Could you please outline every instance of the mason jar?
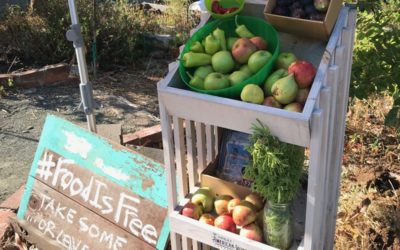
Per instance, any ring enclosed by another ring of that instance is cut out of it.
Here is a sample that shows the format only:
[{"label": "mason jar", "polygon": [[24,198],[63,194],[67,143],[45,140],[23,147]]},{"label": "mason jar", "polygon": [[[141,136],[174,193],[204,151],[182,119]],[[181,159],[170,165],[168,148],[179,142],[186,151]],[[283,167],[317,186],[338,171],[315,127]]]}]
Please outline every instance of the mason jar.
[{"label": "mason jar", "polygon": [[263,226],[264,232],[264,237],[267,244],[274,247],[281,249],[287,249],[291,246],[293,239],[293,233],[294,223],[292,214],[290,208],[290,203],[276,203],[269,201],[264,206]]}]

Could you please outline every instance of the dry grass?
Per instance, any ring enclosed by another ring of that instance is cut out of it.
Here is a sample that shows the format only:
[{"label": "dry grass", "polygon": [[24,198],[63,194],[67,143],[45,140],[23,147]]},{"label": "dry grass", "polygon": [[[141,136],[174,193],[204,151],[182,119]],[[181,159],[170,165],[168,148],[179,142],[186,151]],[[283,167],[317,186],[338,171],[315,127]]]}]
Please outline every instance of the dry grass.
[{"label": "dry grass", "polygon": [[400,249],[400,193],[399,189],[400,183],[400,141],[395,129],[384,126],[384,117],[392,105],[393,100],[388,96],[377,96],[364,100],[351,100],[346,129],[346,139],[341,182],[341,194],[339,202],[338,215],[335,242],[335,249]]}]

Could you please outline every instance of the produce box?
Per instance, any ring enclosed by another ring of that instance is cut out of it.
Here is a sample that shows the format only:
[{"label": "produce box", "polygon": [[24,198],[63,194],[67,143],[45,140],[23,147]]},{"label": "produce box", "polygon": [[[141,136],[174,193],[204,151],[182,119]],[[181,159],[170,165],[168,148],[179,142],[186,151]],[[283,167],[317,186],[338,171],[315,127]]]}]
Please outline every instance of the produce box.
[{"label": "produce box", "polygon": [[217,157],[215,160],[210,163],[207,167],[201,174],[201,187],[209,187],[213,193],[214,196],[223,195],[230,195],[236,198],[240,198],[242,199],[251,192],[250,188],[232,182],[226,181],[217,177],[216,176],[216,170],[218,162],[219,162]]},{"label": "produce box", "polygon": [[277,0],[267,0],[265,5],[264,14],[266,19],[279,31],[307,37],[325,41],[329,39],[332,30],[336,22],[339,13],[342,6],[342,0],[331,0],[324,20],[322,21],[304,19],[272,14],[272,12],[275,7]]}]

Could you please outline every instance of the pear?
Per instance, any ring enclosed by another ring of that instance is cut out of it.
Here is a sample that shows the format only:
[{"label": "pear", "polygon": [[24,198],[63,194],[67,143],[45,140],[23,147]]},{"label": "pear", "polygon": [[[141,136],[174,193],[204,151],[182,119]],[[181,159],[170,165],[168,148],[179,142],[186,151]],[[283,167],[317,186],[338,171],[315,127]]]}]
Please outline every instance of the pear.
[{"label": "pear", "polygon": [[205,79],[207,75],[213,72],[214,72],[214,71],[211,65],[207,65],[205,66],[201,66],[197,68],[194,72],[194,76],[197,76],[203,79]]},{"label": "pear", "polygon": [[288,104],[294,101],[297,95],[298,91],[298,86],[295,80],[294,81],[294,76],[293,74],[289,74],[288,76],[281,78],[275,82],[275,83],[272,87],[271,91],[273,96],[279,103],[284,104]]}]

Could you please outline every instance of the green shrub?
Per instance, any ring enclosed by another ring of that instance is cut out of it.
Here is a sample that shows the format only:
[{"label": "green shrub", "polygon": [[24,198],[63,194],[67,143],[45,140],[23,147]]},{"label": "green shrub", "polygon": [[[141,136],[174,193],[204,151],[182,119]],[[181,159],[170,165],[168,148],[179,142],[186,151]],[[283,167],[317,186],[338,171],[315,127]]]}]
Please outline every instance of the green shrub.
[{"label": "green shrub", "polygon": [[352,75],[351,96],[363,99],[373,93],[384,91],[389,91],[393,94],[395,86],[400,83],[400,71],[399,67],[400,59],[400,29],[400,2],[396,0],[388,0],[387,3],[378,1],[374,3],[360,3],[364,10],[360,10],[358,14],[357,24],[357,28],[353,58]]},{"label": "green shrub", "polygon": [[398,87],[400,83],[400,17],[400,1],[396,0],[379,1],[359,1],[358,6],[357,29],[353,54],[352,77],[352,82],[350,90],[350,96],[361,99],[365,99],[372,94],[387,92],[393,96],[394,102],[393,107],[386,117],[385,125],[396,127],[400,130],[400,96],[398,91]]},{"label": "green shrub", "polygon": [[[109,0],[99,1],[96,11],[97,59],[100,67],[108,67],[114,65],[128,65],[149,53],[149,41],[143,38],[144,33],[166,33],[179,38],[178,42],[174,40],[172,45],[181,43],[186,40],[192,26],[188,21],[186,7],[188,1],[170,1],[171,8],[164,14],[156,14],[140,9],[139,5],[131,4],[124,0],[117,1]],[[44,0],[36,1],[33,10],[25,11],[16,6],[9,7],[0,19],[0,47],[9,52],[11,57],[17,57],[26,64],[46,65],[70,60],[74,54],[72,43],[66,40],[65,33],[71,24],[67,0]],[[91,26],[93,15],[93,0],[76,1],[78,16],[87,51],[88,61],[91,60],[92,33]]]}]

